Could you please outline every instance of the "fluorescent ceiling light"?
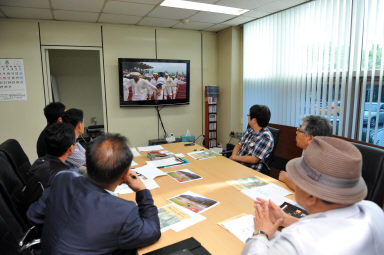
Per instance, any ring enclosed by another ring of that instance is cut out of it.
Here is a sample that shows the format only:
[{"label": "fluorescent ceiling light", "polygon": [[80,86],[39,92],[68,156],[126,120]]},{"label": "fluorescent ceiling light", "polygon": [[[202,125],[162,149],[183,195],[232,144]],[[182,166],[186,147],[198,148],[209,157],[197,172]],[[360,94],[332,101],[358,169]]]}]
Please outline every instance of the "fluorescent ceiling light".
[{"label": "fluorescent ceiling light", "polygon": [[177,0],[165,0],[160,4],[161,6],[170,7],[188,9],[202,11],[220,13],[235,15],[240,15],[244,13],[249,11],[250,10],[230,7],[211,4],[201,3],[189,1]]}]

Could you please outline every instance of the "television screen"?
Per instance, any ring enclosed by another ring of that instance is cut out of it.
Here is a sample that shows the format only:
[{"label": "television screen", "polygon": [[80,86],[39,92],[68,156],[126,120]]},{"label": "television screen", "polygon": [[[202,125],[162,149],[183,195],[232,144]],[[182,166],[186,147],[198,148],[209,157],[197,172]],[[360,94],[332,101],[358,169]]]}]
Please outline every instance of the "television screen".
[{"label": "television screen", "polygon": [[190,66],[190,60],[144,59],[118,58],[119,72],[120,106],[148,106],[161,105],[184,104],[189,104],[190,82],[189,76]]}]

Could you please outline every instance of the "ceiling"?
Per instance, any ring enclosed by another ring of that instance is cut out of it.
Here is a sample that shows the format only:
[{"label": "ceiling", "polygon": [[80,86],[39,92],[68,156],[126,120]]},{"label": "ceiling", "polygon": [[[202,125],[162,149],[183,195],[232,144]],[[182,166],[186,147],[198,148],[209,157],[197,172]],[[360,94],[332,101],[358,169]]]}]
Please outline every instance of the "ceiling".
[{"label": "ceiling", "polygon": [[251,10],[239,16],[174,8],[160,6],[161,0],[0,0],[0,18],[6,18],[48,20],[73,21],[99,23],[128,24],[133,25],[187,29],[206,31],[219,31],[228,27],[240,25],[250,21],[291,7],[310,0],[190,0],[192,1],[234,7]]}]

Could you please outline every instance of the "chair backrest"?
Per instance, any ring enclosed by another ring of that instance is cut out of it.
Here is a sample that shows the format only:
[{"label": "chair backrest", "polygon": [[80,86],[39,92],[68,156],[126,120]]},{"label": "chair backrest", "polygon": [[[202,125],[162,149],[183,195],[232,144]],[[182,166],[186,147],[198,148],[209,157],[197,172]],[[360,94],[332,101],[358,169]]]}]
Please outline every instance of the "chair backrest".
[{"label": "chair backrest", "polygon": [[268,125],[268,128],[270,131],[273,137],[274,141],[274,146],[272,151],[268,158],[267,158],[263,161],[269,166],[270,166],[273,160],[274,154],[276,150],[279,139],[280,134],[280,130],[276,128],[270,127]]},{"label": "chair backrest", "polygon": [[25,185],[28,181],[28,171],[31,166],[30,162],[27,156],[18,141],[14,139],[8,139],[0,145],[0,151],[3,151],[8,158],[14,170],[19,177],[23,182]]},{"label": "chair backrest", "polygon": [[384,150],[366,145],[352,142],[359,150],[361,152],[363,160],[362,173],[363,178],[365,181],[368,189],[368,193],[366,199],[377,203],[381,208],[383,200],[382,202],[384,191]]},{"label": "chair backrest", "polygon": [[3,196],[7,198],[9,202],[9,206],[14,210],[17,217],[21,224],[27,226],[27,222],[25,214],[27,209],[29,205],[25,204],[25,193],[24,195],[25,186],[24,184],[15,173],[10,163],[4,153],[0,151],[0,189],[2,190]]}]

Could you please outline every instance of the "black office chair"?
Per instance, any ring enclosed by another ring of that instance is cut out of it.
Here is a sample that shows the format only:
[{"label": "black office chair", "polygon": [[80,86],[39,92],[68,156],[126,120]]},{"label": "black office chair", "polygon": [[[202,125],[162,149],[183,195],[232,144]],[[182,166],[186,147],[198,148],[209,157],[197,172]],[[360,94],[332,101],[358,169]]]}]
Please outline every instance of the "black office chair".
[{"label": "black office chair", "polygon": [[7,157],[13,168],[16,173],[23,182],[25,184],[27,183],[29,178],[28,173],[29,168],[30,169],[31,165],[29,160],[27,156],[18,141],[14,139],[8,139],[0,145],[0,151],[3,151]]},{"label": "black office chair", "polygon": [[2,255],[13,255],[17,254],[26,255],[35,255],[40,254],[40,243],[41,229],[34,226],[27,228],[22,224],[16,216],[14,209],[10,206],[11,202],[0,185],[0,250]]},{"label": "black office chair", "polygon": [[352,142],[359,150],[361,152],[363,160],[362,171],[362,176],[366,183],[368,189],[368,193],[366,199],[372,201],[376,203],[382,208],[382,202],[384,191],[384,150],[378,148]]}]

